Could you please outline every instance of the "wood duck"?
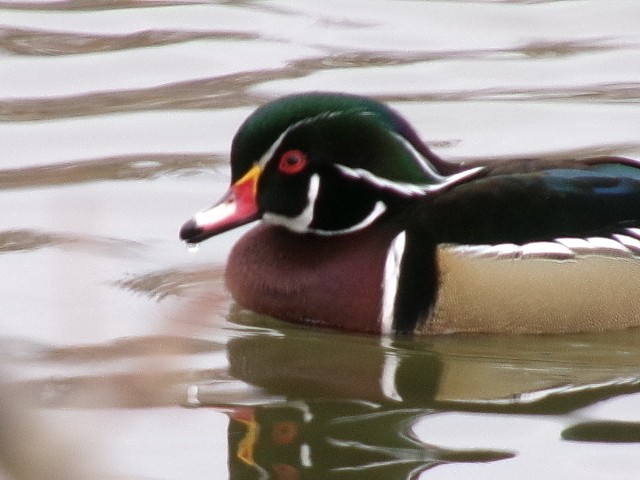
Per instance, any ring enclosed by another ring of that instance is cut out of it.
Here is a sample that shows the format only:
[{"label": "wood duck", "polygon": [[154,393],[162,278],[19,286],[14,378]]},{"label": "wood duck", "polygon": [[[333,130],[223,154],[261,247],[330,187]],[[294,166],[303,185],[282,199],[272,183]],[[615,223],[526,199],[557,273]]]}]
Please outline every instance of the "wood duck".
[{"label": "wood duck", "polygon": [[408,122],[392,109],[369,98],[343,94],[311,93],[283,97],[259,108],[245,120],[234,137],[231,149],[231,185],[227,194],[214,206],[198,213],[181,228],[180,237],[190,244],[261,218],[262,222],[243,236],[230,252],[226,273],[227,285],[236,302],[250,310],[293,322],[367,333],[429,334],[461,332],[548,333],[596,331],[640,325],[640,161],[613,157],[553,161],[538,159],[475,163],[471,165],[447,163],[428,149]]}]

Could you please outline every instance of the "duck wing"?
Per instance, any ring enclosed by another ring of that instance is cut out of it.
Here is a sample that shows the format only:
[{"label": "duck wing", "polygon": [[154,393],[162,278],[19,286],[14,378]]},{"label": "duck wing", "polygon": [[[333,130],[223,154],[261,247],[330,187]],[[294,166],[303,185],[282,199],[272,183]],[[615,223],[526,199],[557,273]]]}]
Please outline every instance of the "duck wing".
[{"label": "duck wing", "polygon": [[448,243],[466,245],[494,245],[508,243],[517,245],[553,241],[560,238],[610,237],[640,226],[640,166],[636,163],[614,159],[594,161],[580,162],[579,169],[562,165],[522,171],[490,171],[485,175],[457,185],[427,199],[420,209],[419,225],[427,230],[437,243]]}]

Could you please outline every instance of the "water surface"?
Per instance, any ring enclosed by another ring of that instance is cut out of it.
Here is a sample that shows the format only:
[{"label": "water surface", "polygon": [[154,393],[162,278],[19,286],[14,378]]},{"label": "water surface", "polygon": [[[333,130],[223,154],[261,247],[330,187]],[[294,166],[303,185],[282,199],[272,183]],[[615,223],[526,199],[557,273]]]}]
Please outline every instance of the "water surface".
[{"label": "water surface", "polygon": [[227,253],[242,232],[229,232],[190,252],[176,238],[181,223],[223,194],[228,182],[228,148],[235,129],[256,106],[286,93],[321,89],[365,94],[387,102],[407,116],[435,152],[452,161],[531,156],[559,157],[610,154],[640,157],[640,62],[639,3],[618,1],[502,2],[353,1],[313,2],[15,1],[0,1],[0,341],[0,464],[10,478],[280,479],[635,478],[640,467],[640,332],[634,331],[587,335],[525,337],[474,335],[414,339],[376,338],[297,327],[246,312],[232,303],[222,279]]}]

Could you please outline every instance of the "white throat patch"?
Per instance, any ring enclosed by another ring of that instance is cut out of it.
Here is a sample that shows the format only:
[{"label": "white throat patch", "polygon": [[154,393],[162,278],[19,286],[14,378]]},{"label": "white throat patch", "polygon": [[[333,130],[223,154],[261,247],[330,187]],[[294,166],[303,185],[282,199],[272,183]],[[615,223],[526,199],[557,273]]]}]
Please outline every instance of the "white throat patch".
[{"label": "white throat patch", "polygon": [[315,174],[310,177],[307,199],[307,204],[302,212],[295,217],[290,217],[283,215],[267,212],[263,215],[263,219],[271,224],[283,226],[294,232],[303,233],[312,233],[320,235],[328,236],[345,234],[361,230],[369,226],[387,210],[385,203],[379,200],[375,203],[373,208],[365,218],[356,224],[344,229],[330,230],[326,230],[310,227],[314,217],[314,211],[320,188],[320,178],[318,174]]},{"label": "white throat patch", "polygon": [[307,231],[320,235],[328,236],[345,234],[361,230],[369,226],[387,210],[385,203],[381,201],[377,201],[369,214],[364,219],[348,228],[332,230],[325,230],[314,228],[307,229],[309,230]]},{"label": "white throat patch", "polygon": [[284,226],[292,231],[302,233],[310,231],[309,226],[313,220],[313,216],[315,205],[320,187],[320,178],[318,174],[314,174],[310,177],[307,198],[307,204],[301,213],[295,217],[290,217],[273,213],[267,212],[263,215],[263,219],[271,224]]}]

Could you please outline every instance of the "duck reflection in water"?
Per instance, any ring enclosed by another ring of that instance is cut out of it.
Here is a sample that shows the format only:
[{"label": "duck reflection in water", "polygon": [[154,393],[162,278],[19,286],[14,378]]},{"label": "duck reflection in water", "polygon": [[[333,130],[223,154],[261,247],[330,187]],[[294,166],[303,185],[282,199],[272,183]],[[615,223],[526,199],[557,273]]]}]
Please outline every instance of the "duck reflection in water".
[{"label": "duck reflection in water", "polygon": [[276,480],[365,478],[370,479],[409,479],[437,464],[454,461],[488,461],[512,457],[510,452],[475,451],[452,451],[424,444],[413,438],[409,432],[410,423],[425,411],[410,409],[389,409],[369,402],[349,401],[317,401],[286,402],[252,407],[239,407],[231,409],[229,428],[229,469],[231,479],[272,479]]},{"label": "duck reflection in water", "polygon": [[[300,479],[413,479],[421,472],[443,464],[496,461],[522,454],[512,449],[508,436],[490,444],[478,439],[442,447],[437,439],[424,439],[437,416],[468,410],[478,417],[486,413],[542,415],[558,415],[557,438],[572,442],[637,443],[640,436],[640,423],[617,421],[570,413],[599,401],[640,391],[640,339],[627,332],[573,336],[512,337],[481,335],[412,339],[350,335],[290,326],[243,311],[232,310],[224,347],[217,341],[171,337],[145,338],[81,348],[35,348],[37,361],[59,362],[87,369],[87,359],[99,359],[100,373],[11,383],[10,390],[23,401],[37,401],[40,408],[149,408],[184,404],[185,387],[188,393],[186,405],[208,408],[227,414],[228,469],[231,480],[265,478],[281,480]],[[169,360],[177,353],[201,361],[201,354],[226,352],[228,363],[218,368],[159,370],[158,354],[163,351]],[[104,360],[151,358],[154,371],[107,374],[101,369]]]},{"label": "duck reflection in water", "polygon": [[[584,360],[556,343],[572,342],[558,337],[539,338],[537,342],[523,338],[507,348],[498,336],[440,339],[435,343],[404,339],[385,339],[320,332],[310,335],[308,329],[291,327],[284,332],[265,330],[265,334],[253,334],[232,339],[227,346],[230,377],[257,388],[260,400],[248,406],[232,402],[221,406],[220,390],[207,390],[206,384],[199,387],[198,404],[220,409],[229,415],[228,437],[230,479],[266,478],[282,480],[297,479],[413,479],[421,472],[445,463],[497,461],[514,456],[518,452],[486,449],[482,445],[470,450],[451,449],[422,442],[412,434],[412,425],[434,413],[462,410],[484,412],[551,414],[566,413],[605,398],[639,390],[638,382],[625,383],[613,377],[613,372],[627,374],[615,366],[604,345],[598,350],[605,355],[577,368]],[[544,358],[545,368],[540,368],[542,360],[535,354],[542,348],[554,351],[564,359],[555,371]],[[240,323],[271,321],[246,312],[232,311],[232,318]],[[473,356],[473,347],[481,350],[486,358]],[[459,353],[467,348],[471,352],[468,357]],[[614,335],[609,341],[617,344],[620,340]]]}]

